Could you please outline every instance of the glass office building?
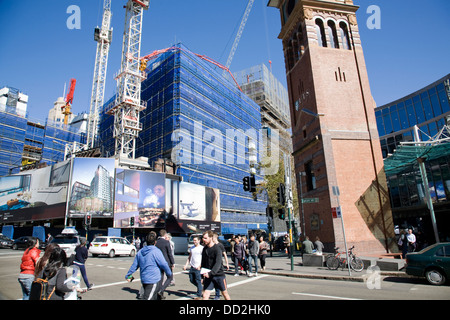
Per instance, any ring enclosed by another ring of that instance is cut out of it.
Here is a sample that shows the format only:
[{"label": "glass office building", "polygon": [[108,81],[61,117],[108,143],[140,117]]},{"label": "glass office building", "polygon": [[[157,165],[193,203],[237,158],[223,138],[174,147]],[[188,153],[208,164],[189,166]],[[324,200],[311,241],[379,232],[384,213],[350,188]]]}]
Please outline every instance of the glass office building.
[{"label": "glass office building", "polygon": [[403,141],[414,141],[413,129],[414,125],[418,126],[420,130],[421,140],[425,141],[434,136],[444,127],[446,116],[450,114],[450,74],[424,88],[398,100],[375,109],[377,124],[384,158],[393,153],[397,146]]},{"label": "glass office building", "polygon": [[[148,157],[150,165],[158,159],[169,159],[177,165],[176,174],[182,176],[184,181],[219,189],[222,225],[222,233],[245,233],[249,230],[267,228],[267,220],[265,215],[266,201],[255,201],[251,193],[243,191],[243,178],[249,175],[248,144],[249,139],[254,139],[257,145],[262,136],[260,107],[247,96],[238,89],[237,85],[222,76],[222,70],[202,56],[193,53],[183,45],[179,44],[149,62],[146,70],[148,78],[142,82],[141,98],[148,106],[141,114],[142,129],[136,141],[136,157]],[[113,96],[104,106],[101,117],[99,135],[104,154],[109,156],[114,154],[113,117],[106,114],[114,102]]]},{"label": "glass office building", "polygon": [[[445,126],[450,124],[446,121],[450,113],[450,74],[435,82],[405,97],[375,109],[377,124],[381,141],[383,156],[386,160],[394,153],[400,143],[414,141],[414,126],[417,124],[420,141],[434,140]],[[393,211],[394,222],[401,227],[412,226],[416,227],[423,232],[430,243],[434,243],[433,232],[431,225],[430,212],[426,203],[426,194],[419,168],[418,162],[414,157],[409,160],[409,164],[386,171],[390,198]],[[450,239],[450,217],[448,213],[450,209],[450,154],[444,153],[440,156],[435,156],[424,162],[430,195],[432,199],[441,240]]]}]

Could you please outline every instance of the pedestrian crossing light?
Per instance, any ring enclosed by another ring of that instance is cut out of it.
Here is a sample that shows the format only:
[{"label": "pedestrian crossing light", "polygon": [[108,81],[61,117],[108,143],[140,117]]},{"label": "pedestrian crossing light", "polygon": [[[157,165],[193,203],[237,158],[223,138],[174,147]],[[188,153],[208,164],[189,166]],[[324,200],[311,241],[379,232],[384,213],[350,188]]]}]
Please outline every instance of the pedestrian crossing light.
[{"label": "pedestrian crossing light", "polygon": [[135,217],[130,217],[130,226],[133,227],[135,223]]},{"label": "pedestrian crossing light", "polygon": [[278,209],[279,217],[279,219],[284,220],[285,220],[285,208],[280,208],[282,209]]}]

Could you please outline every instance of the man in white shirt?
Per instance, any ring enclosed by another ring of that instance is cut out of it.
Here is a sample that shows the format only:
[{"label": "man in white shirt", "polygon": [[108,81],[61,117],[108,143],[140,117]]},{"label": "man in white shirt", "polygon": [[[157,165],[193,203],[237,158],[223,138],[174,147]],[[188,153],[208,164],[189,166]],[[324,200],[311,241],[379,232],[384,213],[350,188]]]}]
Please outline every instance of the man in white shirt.
[{"label": "man in white shirt", "polygon": [[197,300],[202,298],[202,290],[203,290],[200,271],[201,267],[203,247],[200,243],[201,239],[200,236],[194,236],[193,241],[194,245],[189,249],[189,256],[183,269],[186,270],[190,264],[189,276],[190,282],[197,287],[197,291],[196,296]]},{"label": "man in white shirt", "polygon": [[412,228],[410,228],[409,227],[407,236],[406,236],[408,244],[408,252],[414,252],[416,248],[416,237],[413,232]]}]

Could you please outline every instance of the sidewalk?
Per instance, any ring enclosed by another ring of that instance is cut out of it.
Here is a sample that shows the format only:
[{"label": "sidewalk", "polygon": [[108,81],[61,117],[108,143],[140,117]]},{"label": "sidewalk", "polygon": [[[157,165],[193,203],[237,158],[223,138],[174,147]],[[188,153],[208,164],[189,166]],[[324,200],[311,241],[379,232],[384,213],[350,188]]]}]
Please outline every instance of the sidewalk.
[{"label": "sidewalk", "polygon": [[[320,279],[363,282],[364,282],[371,272],[367,272],[368,263],[365,263],[365,269],[359,272],[352,270],[350,276],[347,268],[334,270],[330,270],[325,266],[320,267],[310,266],[302,266],[302,258],[299,254],[294,256],[293,270],[291,270],[291,261],[285,253],[274,252],[272,257],[268,256],[266,259],[266,266],[265,270],[259,270],[258,273],[301,278]],[[402,270],[398,271],[379,271],[380,276],[401,277],[411,277]],[[369,260],[363,259],[365,262]],[[368,259],[373,260],[373,258],[369,258]]]}]

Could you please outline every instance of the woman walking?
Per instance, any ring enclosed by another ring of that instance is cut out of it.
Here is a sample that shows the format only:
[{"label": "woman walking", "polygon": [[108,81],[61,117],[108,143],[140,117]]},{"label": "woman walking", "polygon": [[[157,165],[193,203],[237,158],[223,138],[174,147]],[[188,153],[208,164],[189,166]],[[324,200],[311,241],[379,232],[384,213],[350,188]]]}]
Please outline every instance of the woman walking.
[{"label": "woman walking", "polygon": [[23,300],[29,300],[30,290],[31,292],[31,286],[35,278],[34,274],[36,265],[39,259],[41,251],[39,248],[39,238],[32,237],[29,241],[29,246],[25,251],[22,257],[20,268],[20,273],[18,279],[22,289],[23,296]]}]

